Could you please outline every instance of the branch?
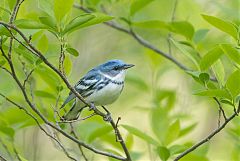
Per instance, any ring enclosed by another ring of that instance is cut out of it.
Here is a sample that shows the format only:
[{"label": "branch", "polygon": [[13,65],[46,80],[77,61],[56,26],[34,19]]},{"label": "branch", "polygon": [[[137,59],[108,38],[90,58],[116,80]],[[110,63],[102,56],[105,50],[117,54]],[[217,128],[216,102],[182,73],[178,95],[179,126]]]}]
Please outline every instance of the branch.
[{"label": "branch", "polygon": [[[115,131],[116,137],[118,139],[115,139],[119,142],[120,142],[121,145],[126,155],[128,160],[131,161],[131,157],[129,152],[124,141],[118,128],[118,123],[120,119],[120,117],[118,118],[117,123],[116,125],[114,121],[111,117],[109,117],[109,121],[111,125]],[[107,113],[107,115],[111,116],[110,112],[103,106],[102,106]]]},{"label": "branch", "polygon": [[225,120],[226,122],[227,118],[227,117],[224,110],[223,109],[221,104],[217,98],[215,97],[212,98],[217,102],[217,103],[219,107],[219,109],[222,113]]},{"label": "branch", "polygon": [[[159,55],[160,55],[172,62],[176,65],[181,69],[185,71],[192,71],[192,69],[190,69],[173,57],[172,58],[171,54],[165,52],[159,49],[153,45],[148,41],[146,40],[136,33],[131,29],[126,29],[119,25],[119,24],[112,22],[114,21],[110,21],[108,22],[104,22],[104,24],[112,28],[127,34],[135,39],[138,43],[147,48],[153,51]],[[92,11],[84,7],[77,4],[74,4],[74,7],[83,11],[87,13],[91,13]],[[211,77],[210,80],[215,82],[217,81],[215,77]]]},{"label": "branch", "polygon": [[65,56],[65,48],[64,50],[65,47],[64,38],[60,38],[60,44],[61,42],[60,49],[59,64],[59,71],[65,76],[64,64]]},{"label": "branch", "polygon": [[[227,119],[225,121],[222,125],[211,133],[205,138],[203,139],[199,142],[183,152],[174,159],[174,161],[178,161],[179,160],[189,153],[193,151],[202,145],[207,142],[213,137],[217,134],[222,130],[223,130],[228,123],[239,114],[235,113],[232,115]],[[239,102],[239,106],[240,108],[240,104]]]},{"label": "branch", "polygon": [[[120,160],[126,160],[126,158],[110,153],[99,150],[75,138],[68,134],[64,131],[58,127],[57,127],[46,119],[30,100],[27,95],[27,94],[16,75],[11,61],[8,60],[13,76],[13,78],[21,90],[24,97],[26,101],[33,111],[48,125],[58,131],[63,135],[73,141],[94,152],[98,154],[104,155],[110,157]],[[64,75],[46,59],[46,57],[39,51],[29,42],[27,38],[19,29],[12,25],[0,21],[0,24],[8,28],[14,29],[24,40],[27,44],[29,48],[26,48],[35,55],[39,55],[37,56],[49,67],[56,73],[59,75],[66,85],[76,96],[79,99],[88,106],[90,107],[90,103],[89,105],[83,98],[70,84]],[[20,41],[15,37],[13,38],[17,41]]]},{"label": "branch", "polygon": [[[10,19],[9,24],[13,24],[13,22],[16,18],[18,11],[20,7],[20,6],[24,0],[17,0],[12,13]],[[11,61],[12,46],[13,42],[13,38],[11,36],[10,41],[8,53],[8,57]]]},{"label": "branch", "polygon": [[19,161],[23,161],[19,155],[19,154],[14,144],[13,145],[13,150],[16,156]]},{"label": "branch", "polygon": [[0,142],[8,155],[11,160],[13,160],[13,158],[8,147],[7,146],[2,140],[0,137]]},{"label": "branch", "polygon": [[[84,153],[82,148],[80,144],[78,144],[78,147],[81,153],[81,154],[83,157],[85,161],[89,161],[88,160],[85,154]],[[70,123],[71,131],[70,133],[74,135],[73,136],[77,139],[79,139],[76,133],[72,124],[73,123]]]},{"label": "branch", "polygon": [[[161,55],[175,64],[180,68],[184,70],[185,71],[190,71],[190,69],[189,69],[181,63],[179,61],[163,51],[154,46],[149,42],[144,39],[139,35],[136,33],[131,29],[130,30],[126,29],[115,23],[111,21],[109,22],[104,22],[104,24],[110,27],[125,33],[133,37],[138,42],[145,47],[155,52],[160,55]],[[91,13],[91,10],[88,9],[76,4],[74,4],[74,7],[78,9],[85,11],[83,12]]]},{"label": "branch", "polygon": [[40,124],[36,117],[27,111],[26,108],[25,108],[12,100],[5,96],[4,94],[0,93],[0,97],[1,96],[7,100],[9,102],[17,107],[21,110],[22,110],[34,120],[37,124],[40,129],[48,136],[56,142],[57,142],[60,147],[61,147],[63,151],[66,155],[69,158],[75,161],[77,161],[77,159],[76,159],[69,155],[69,154],[66,149],[61,142],[47,132]]},{"label": "branch", "polygon": [[7,161],[4,157],[0,155],[0,160],[5,161]]}]

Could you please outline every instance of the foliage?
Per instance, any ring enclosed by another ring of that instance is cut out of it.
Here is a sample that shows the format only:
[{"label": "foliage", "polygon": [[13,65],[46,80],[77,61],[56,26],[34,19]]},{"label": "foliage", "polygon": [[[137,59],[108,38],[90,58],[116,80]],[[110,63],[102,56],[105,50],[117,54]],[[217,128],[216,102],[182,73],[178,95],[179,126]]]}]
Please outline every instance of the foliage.
[{"label": "foliage", "polygon": [[[221,106],[229,117],[240,107],[240,19],[231,16],[238,13],[238,9],[231,5],[239,1],[217,3],[219,15],[207,14],[203,8],[200,13],[197,7],[206,5],[207,2],[184,1],[134,0],[130,2],[125,0],[121,1],[111,0],[91,0],[83,1],[83,7],[87,8],[87,13],[73,6],[79,2],[72,0],[36,0],[32,1],[24,0],[13,24],[29,37],[29,42],[47,58],[56,67],[60,66],[60,57],[64,54],[64,61],[63,65],[66,76],[70,82],[76,82],[86,69],[96,65],[104,59],[121,58],[137,64],[134,70],[126,75],[126,86],[120,100],[112,105],[116,109],[110,108],[114,117],[121,115],[123,120],[119,122],[119,129],[123,132],[124,140],[133,160],[145,159],[166,161],[175,159],[179,154],[192,147],[202,135],[200,123],[206,124],[205,116],[211,117],[211,123],[204,128],[204,136],[213,127],[209,125],[218,121],[216,116],[205,111],[215,111]],[[51,154],[36,156],[35,150],[43,146],[42,139],[47,145],[51,144],[50,138],[46,139],[35,134],[40,125],[47,129],[40,117],[29,108],[19,88],[6,71],[12,69],[1,51],[0,60],[0,94],[15,101],[29,111],[39,121],[39,125],[26,113],[16,107],[4,97],[0,97],[0,154],[11,160],[17,151],[21,160],[46,159],[52,158]],[[59,75],[47,66],[42,59],[33,54],[26,47],[27,43],[20,44],[16,41],[11,45],[11,37],[21,38],[15,31],[11,30],[0,24],[0,34],[3,52],[8,53],[12,45],[12,60],[18,77],[25,83],[28,95],[36,105],[41,113],[55,125],[59,120],[56,110],[63,116],[64,110],[58,109],[67,95],[68,89]],[[74,124],[73,126],[80,139],[98,148],[123,156],[122,149],[111,126],[97,116]],[[240,126],[239,127],[239,117],[229,121],[230,127],[226,129],[228,140],[231,144],[231,153],[226,147],[227,160],[240,160],[239,150]],[[215,141],[204,145],[187,155],[182,160],[206,160],[220,159],[216,155],[221,148],[216,147],[223,136],[221,135]],[[2,0],[0,4],[0,22],[8,23],[17,1],[18,0]],[[169,57],[187,67],[184,72],[174,70],[176,66],[164,61],[166,57],[162,57],[156,54],[156,50],[152,50],[154,46],[168,53]],[[128,32],[134,39],[128,39],[126,35],[121,35],[102,24],[108,22],[114,22],[107,25],[117,24]],[[69,146],[71,154],[75,156],[80,156],[80,151],[76,150],[76,146],[67,139],[63,139],[63,143]],[[141,43],[135,36],[139,34],[145,42],[150,42],[151,46],[145,49],[134,43],[135,40]],[[25,148],[32,143],[26,140],[20,142],[21,137],[26,137],[26,132],[36,140],[33,149]],[[69,124],[60,124],[61,128],[69,133],[72,129]],[[171,82],[176,84],[187,81],[187,87],[171,86]],[[184,99],[182,93],[190,95],[186,104],[180,104]],[[200,115],[187,112],[185,108],[192,108],[192,111],[200,111]],[[87,157],[92,159],[92,151],[83,150]],[[93,159],[98,160],[103,158],[96,155]],[[82,117],[87,116],[90,112],[85,111]],[[194,10],[186,11],[185,5]],[[54,146],[49,149],[50,154],[54,151]],[[217,104],[213,104],[210,100],[217,100]],[[204,108],[196,104],[207,105]],[[32,76],[26,79],[33,70]],[[199,120],[193,116],[201,116]],[[64,154],[60,150],[57,154]],[[62,158],[56,155],[56,159]],[[184,90],[179,91],[178,87]],[[214,148],[214,152],[209,152]],[[94,54],[90,55],[91,50]]]}]

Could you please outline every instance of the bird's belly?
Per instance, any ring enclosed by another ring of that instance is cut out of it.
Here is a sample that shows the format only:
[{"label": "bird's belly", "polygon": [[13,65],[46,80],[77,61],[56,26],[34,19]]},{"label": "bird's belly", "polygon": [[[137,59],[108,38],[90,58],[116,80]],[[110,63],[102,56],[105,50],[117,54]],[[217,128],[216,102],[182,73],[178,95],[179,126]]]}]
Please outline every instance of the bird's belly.
[{"label": "bird's belly", "polygon": [[86,101],[90,103],[93,102],[96,106],[101,105],[107,105],[113,103],[119,96],[123,88],[123,84],[120,85],[118,84],[111,83],[109,84],[105,87],[101,89],[100,90],[95,92],[87,98],[86,97]]}]

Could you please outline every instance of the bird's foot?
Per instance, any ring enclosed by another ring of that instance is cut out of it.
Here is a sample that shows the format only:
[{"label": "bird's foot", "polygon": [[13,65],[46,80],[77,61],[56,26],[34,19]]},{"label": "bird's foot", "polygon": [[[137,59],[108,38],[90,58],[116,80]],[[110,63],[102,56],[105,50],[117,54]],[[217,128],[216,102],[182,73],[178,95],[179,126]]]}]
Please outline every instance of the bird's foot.
[{"label": "bird's foot", "polygon": [[93,111],[91,110],[95,111],[96,109],[96,105],[95,107],[94,103],[90,103],[89,111]]},{"label": "bird's foot", "polygon": [[110,122],[112,120],[111,115],[111,113],[107,113],[103,118],[104,121]]}]

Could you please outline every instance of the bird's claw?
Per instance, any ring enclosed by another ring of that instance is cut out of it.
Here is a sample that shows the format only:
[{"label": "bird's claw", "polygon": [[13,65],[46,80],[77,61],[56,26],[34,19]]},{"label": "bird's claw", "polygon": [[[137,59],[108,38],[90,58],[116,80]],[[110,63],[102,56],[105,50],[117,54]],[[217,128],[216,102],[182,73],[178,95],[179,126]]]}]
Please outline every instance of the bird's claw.
[{"label": "bird's claw", "polygon": [[93,111],[91,110],[95,111],[96,109],[96,105],[95,107],[94,103],[90,103],[89,111]]},{"label": "bird's claw", "polygon": [[112,118],[111,119],[111,114],[109,113],[107,113],[103,118],[104,121],[110,122]]}]

